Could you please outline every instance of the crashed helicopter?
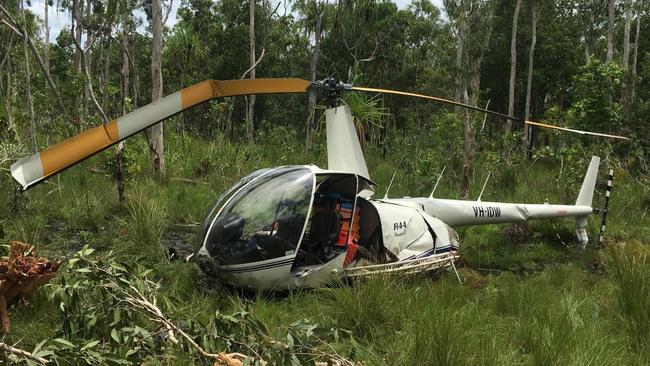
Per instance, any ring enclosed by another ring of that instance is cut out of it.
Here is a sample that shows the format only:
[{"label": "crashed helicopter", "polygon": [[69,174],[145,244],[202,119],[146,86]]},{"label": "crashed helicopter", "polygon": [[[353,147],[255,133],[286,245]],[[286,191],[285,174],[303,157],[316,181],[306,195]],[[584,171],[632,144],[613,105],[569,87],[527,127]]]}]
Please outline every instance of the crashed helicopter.
[{"label": "crashed helicopter", "polygon": [[[586,229],[588,216],[600,211],[592,203],[600,159],[593,157],[574,205],[508,203],[441,199],[430,197],[372,198],[377,186],[370,177],[348,106],[340,101],[341,94],[348,90],[397,94],[442,102],[521,121],[526,124],[589,135],[620,139],[625,137],[577,130],[520,119],[446,99],[398,91],[350,86],[332,78],[317,82],[293,78],[282,79],[210,80],[188,87],[103,125],[92,128],[45,150],[19,160],[10,167],[13,178],[26,189],[170,116],[214,98],[253,94],[300,93],[315,89],[324,96],[328,106],[325,112],[328,162],[327,170],[311,165],[283,166],[258,170],[242,178],[219,197],[209,210],[200,230],[192,259],[206,272],[238,287],[260,289],[284,289],[320,286],[342,278],[389,272],[410,273],[426,271],[452,266],[457,258],[460,240],[453,226],[527,222],[527,220],[571,217],[575,219],[578,246],[584,247],[588,241]],[[601,235],[605,228],[606,200]]]}]

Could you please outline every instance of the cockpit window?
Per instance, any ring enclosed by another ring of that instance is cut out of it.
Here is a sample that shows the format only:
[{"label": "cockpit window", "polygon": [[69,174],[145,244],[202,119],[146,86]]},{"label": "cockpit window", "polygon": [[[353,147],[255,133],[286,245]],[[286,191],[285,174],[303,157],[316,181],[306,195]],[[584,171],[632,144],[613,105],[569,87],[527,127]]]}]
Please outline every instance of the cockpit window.
[{"label": "cockpit window", "polygon": [[290,255],[294,253],[300,239],[309,208],[313,188],[314,174],[307,168],[286,167],[278,169],[261,176],[236,193],[219,214],[207,235],[206,248],[218,263],[226,265],[254,262]]},{"label": "cockpit window", "polygon": [[202,245],[203,240],[211,223],[214,221],[215,217],[219,212],[221,207],[227,202],[230,197],[242,187],[256,178],[272,170],[269,168],[263,168],[255,171],[240,179],[220,195],[216,200],[203,215],[205,218],[201,226],[200,235],[197,236],[198,239],[195,244],[195,251],[197,251]]}]

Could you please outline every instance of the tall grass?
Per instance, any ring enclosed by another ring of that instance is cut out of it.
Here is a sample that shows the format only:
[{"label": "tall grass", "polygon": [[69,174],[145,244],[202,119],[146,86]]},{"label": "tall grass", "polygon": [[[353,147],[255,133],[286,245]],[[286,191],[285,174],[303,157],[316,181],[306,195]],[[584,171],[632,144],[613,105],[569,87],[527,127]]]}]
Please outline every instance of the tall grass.
[{"label": "tall grass", "polygon": [[132,193],[128,195],[126,204],[125,204],[128,215],[121,220],[126,230],[125,238],[127,238],[126,252],[134,255],[141,256],[154,260],[159,260],[165,257],[165,251],[161,242],[162,235],[167,224],[167,213],[164,204],[148,197],[144,188],[138,188]]},{"label": "tall grass", "polygon": [[618,308],[617,309],[620,315],[621,325],[626,331],[632,345],[637,352],[650,355],[650,267],[649,248],[637,242],[633,242],[623,245],[611,247],[608,252],[607,267],[616,286],[615,291]]}]

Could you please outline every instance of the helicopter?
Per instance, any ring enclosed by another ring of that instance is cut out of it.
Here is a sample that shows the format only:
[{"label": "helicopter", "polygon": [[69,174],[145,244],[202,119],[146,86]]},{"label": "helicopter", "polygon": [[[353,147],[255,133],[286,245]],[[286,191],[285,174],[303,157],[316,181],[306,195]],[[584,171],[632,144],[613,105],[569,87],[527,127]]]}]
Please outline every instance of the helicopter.
[{"label": "helicopter", "polygon": [[327,145],[327,170],[311,165],[294,165],[259,169],[238,180],[211,204],[199,230],[191,259],[208,274],[237,287],[257,290],[305,288],[319,287],[339,280],[381,273],[414,273],[454,268],[459,256],[460,239],[453,227],[461,226],[526,222],[534,219],[575,218],[578,247],[584,248],[589,240],[586,229],[589,215],[602,212],[601,239],[605,229],[605,220],[613,176],[610,170],[604,210],[594,208],[592,203],[601,158],[594,156],[589,165],[576,201],[574,205],[508,203],[445,199],[426,197],[372,198],[378,186],[371,179],[353,122],[350,108],[340,100],[342,93],[351,91],[389,93],[426,99],[471,109],[546,128],[617,139],[626,137],[578,130],[525,120],[447,99],[399,91],[353,86],[332,78],[314,82],[297,78],[263,78],[236,80],[208,80],[188,87],[100,126],[91,128],[65,141],[17,161],[10,168],[12,176],[25,190],[99,152],[167,118],[213,98],[254,94],[319,92],[326,102],[325,118]]}]

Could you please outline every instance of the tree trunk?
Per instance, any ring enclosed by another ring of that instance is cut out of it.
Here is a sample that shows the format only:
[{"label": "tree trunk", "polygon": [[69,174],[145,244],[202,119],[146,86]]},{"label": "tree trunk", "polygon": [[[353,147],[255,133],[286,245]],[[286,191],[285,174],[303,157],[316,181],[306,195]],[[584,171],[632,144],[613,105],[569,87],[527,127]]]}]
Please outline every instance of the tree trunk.
[{"label": "tree trunk", "polygon": [[614,31],[615,9],[615,0],[609,0],[608,5],[608,17],[607,40],[607,45],[606,62],[611,62],[613,55],[613,45]]},{"label": "tree trunk", "polygon": [[24,43],[23,45],[25,65],[25,73],[26,81],[25,86],[27,95],[28,109],[30,121],[30,130],[31,138],[33,145],[34,151],[38,151],[37,147],[36,138],[36,125],[34,111],[33,100],[31,90],[31,78],[30,65],[29,54],[28,50],[29,46],[26,20],[25,11],[25,5],[23,0],[21,3],[21,12],[22,12]]},{"label": "tree trunk", "polygon": [[[311,149],[312,143],[315,114],[315,110],[317,99],[317,92],[313,89],[309,91],[308,104],[308,114],[306,132],[305,155]],[[320,53],[320,44],[322,21],[324,14],[324,10],[317,15],[315,30],[315,42],[309,69],[310,75],[310,79],[313,83],[316,79],[316,71]],[[313,5],[316,7],[318,2],[315,0]]]},{"label": "tree trunk", "polygon": [[44,60],[45,68],[49,73],[49,41],[50,37],[49,20],[49,7],[48,0],[44,0]]},{"label": "tree trunk", "polygon": [[586,26],[585,33],[584,38],[585,36],[585,62],[587,63],[590,61],[592,53],[593,35],[593,31],[592,27],[595,22],[594,8],[591,6],[588,7],[589,17],[589,21]]},{"label": "tree trunk", "polygon": [[636,24],[636,29],[634,45],[634,50],[632,59],[631,82],[630,93],[633,98],[635,94],[635,88],[637,72],[638,47],[640,38],[639,39],[640,31],[640,22],[641,16],[643,12],[643,0],[640,0],[638,4]]},{"label": "tree trunk", "polygon": [[626,72],[629,66],[630,50],[630,26],[631,22],[632,0],[625,0],[625,21],[624,28],[623,51],[623,56],[622,65]]},{"label": "tree trunk", "polygon": [[[90,76],[88,80],[84,89],[84,101],[88,101],[91,97],[91,93],[90,89],[92,86],[92,43],[93,35],[89,26],[86,30],[86,42],[84,47],[86,50],[83,56],[83,67],[85,71]],[[90,23],[92,16],[92,8],[91,4],[87,4],[86,9],[86,22]],[[87,108],[86,112],[90,115],[91,110],[90,106],[86,104],[84,108]]]},{"label": "tree trunk", "polygon": [[[75,39],[77,44],[81,45],[82,34],[82,30],[81,23],[83,8],[83,0],[73,0],[73,20],[76,26],[74,34]],[[80,94],[76,99],[75,103],[76,111],[76,121],[80,129],[84,122],[84,114],[83,99]],[[77,48],[75,51],[75,70],[78,76],[82,73],[82,60],[81,49]]]},{"label": "tree trunk", "polygon": [[[517,60],[517,52],[516,47],[517,31],[518,21],[522,0],[517,0],[514,11],[512,25],[510,56],[510,71],[509,88],[508,111],[508,115],[514,115],[515,91],[516,68]],[[508,118],[506,126],[506,134],[509,135],[512,130],[512,120]]]},{"label": "tree trunk", "polygon": [[[534,67],[534,56],[537,38],[537,26],[539,14],[539,5],[537,0],[532,0],[532,16],[531,41],[529,53],[527,82],[524,118],[527,121],[530,117],[531,93],[532,85],[532,79]],[[524,124],[524,143],[525,151],[529,151],[532,146],[532,132],[533,126],[531,126]]]},{"label": "tree trunk", "polygon": [[[108,88],[109,83],[110,85],[110,57],[111,37],[109,33],[105,39],[105,46],[103,54],[103,70],[101,79],[102,83],[100,85],[101,88],[100,91],[102,102],[103,107],[106,109],[109,103]],[[112,109],[112,108],[108,110],[110,114]]]},{"label": "tree trunk", "polygon": [[[256,71],[254,66],[256,61],[255,46],[255,0],[249,0],[249,55],[251,71],[250,72],[250,79],[256,79]],[[255,94],[248,96],[247,120],[248,130],[248,138],[250,144],[254,143],[255,131],[254,116]]]},{"label": "tree trunk", "polygon": [[[461,0],[460,5],[460,9],[461,9],[456,22],[457,37],[456,44],[455,67],[454,84],[454,99],[461,102],[464,100],[464,84],[463,80],[464,76],[463,67],[464,41],[466,30],[466,13],[464,9],[466,9],[466,0]],[[455,107],[455,112],[460,115],[462,110],[461,107]],[[446,11],[449,15],[449,10]]]},{"label": "tree trunk", "polygon": [[[163,90],[162,69],[162,48],[163,44],[162,39],[162,5],[161,0],[152,0],[152,58],[151,62],[152,84],[152,103],[162,98]],[[150,166],[155,173],[165,173],[165,163],[163,133],[163,123],[158,123],[148,129],[149,148],[150,156]]]},{"label": "tree trunk", "polygon": [[[129,44],[128,40],[129,22],[129,15],[125,13],[123,23],[123,32],[121,42],[121,48],[122,62],[120,74],[121,76],[120,90],[121,110],[122,115],[124,115],[128,112],[127,107],[127,102],[129,87],[129,63],[128,48]],[[117,145],[114,156],[115,164],[115,174],[116,184],[120,205],[124,205],[125,201],[123,163],[122,158],[124,147],[124,140]]]}]

